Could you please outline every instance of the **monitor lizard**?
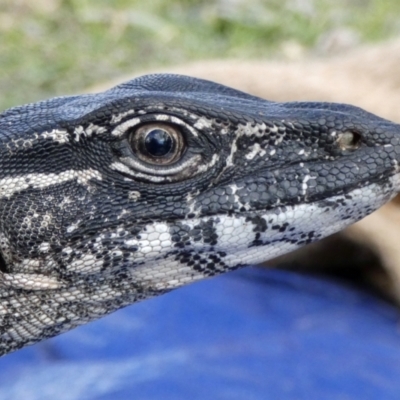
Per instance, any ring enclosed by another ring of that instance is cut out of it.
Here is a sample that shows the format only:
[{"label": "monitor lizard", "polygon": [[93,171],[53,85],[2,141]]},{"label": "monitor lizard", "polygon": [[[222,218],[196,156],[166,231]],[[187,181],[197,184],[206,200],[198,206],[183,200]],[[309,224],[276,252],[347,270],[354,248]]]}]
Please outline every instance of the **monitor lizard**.
[{"label": "monitor lizard", "polygon": [[157,74],[140,77],[102,93],[56,98],[7,110],[0,115],[0,355],[73,328],[140,300],[165,293],[182,285],[247,265],[265,261],[327,236],[364,217],[391,199],[400,189],[400,126],[353,106],[335,103],[303,102],[278,103],[265,100],[209,81],[179,75]]}]

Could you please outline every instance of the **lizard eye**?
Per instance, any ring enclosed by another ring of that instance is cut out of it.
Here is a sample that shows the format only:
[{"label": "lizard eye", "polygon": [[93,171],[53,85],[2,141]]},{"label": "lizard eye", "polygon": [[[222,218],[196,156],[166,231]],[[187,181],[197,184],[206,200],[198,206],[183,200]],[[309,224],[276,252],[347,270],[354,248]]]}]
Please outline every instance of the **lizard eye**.
[{"label": "lizard eye", "polygon": [[173,126],[160,123],[153,123],[149,124],[143,125],[133,131],[129,136],[129,141],[132,148],[137,157],[146,162],[151,164],[164,165],[168,165],[173,163],[179,159],[184,149],[184,140],[181,132]]},{"label": "lizard eye", "polygon": [[177,117],[164,114],[148,114],[141,118],[137,116],[122,122],[113,129],[112,136],[120,138],[112,143],[115,160],[110,166],[111,168],[140,181],[156,183],[172,182],[185,179],[203,171],[200,167],[203,155],[199,148],[200,138],[197,130],[189,124]]}]

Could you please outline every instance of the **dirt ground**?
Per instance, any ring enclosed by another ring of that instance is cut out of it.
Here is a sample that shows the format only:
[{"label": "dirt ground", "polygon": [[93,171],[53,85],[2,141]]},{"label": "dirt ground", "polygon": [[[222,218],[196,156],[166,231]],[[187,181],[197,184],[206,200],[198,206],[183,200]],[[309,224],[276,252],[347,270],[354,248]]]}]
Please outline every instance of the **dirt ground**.
[{"label": "dirt ground", "polygon": [[[94,87],[90,91],[103,90],[144,73],[155,72],[168,72],[184,74],[212,80],[270,100],[285,101],[299,100],[304,101],[327,101],[348,103],[359,106],[380,116],[400,123],[400,113],[398,109],[400,104],[400,38],[383,44],[354,49],[346,53],[327,58],[317,58],[299,61],[243,61],[231,60],[198,62],[173,68],[148,71],[143,71]],[[391,202],[376,212],[341,233],[272,261],[268,265],[290,266],[302,270],[331,272],[365,283],[400,304],[400,228],[400,195]]]}]

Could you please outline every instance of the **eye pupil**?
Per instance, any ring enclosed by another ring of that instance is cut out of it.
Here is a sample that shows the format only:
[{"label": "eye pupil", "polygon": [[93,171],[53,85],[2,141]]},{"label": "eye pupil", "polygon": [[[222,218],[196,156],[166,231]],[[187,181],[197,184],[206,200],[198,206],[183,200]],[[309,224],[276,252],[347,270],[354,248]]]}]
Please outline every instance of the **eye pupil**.
[{"label": "eye pupil", "polygon": [[166,130],[162,129],[151,129],[146,135],[144,143],[146,151],[151,155],[155,157],[162,157],[166,155],[172,151],[173,147],[173,141],[170,134]]}]

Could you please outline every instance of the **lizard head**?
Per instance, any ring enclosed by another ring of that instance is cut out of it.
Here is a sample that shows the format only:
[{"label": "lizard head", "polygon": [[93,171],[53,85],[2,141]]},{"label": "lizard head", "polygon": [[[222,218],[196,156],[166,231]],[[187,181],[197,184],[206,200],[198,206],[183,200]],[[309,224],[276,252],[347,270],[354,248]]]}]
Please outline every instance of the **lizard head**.
[{"label": "lizard head", "polygon": [[[6,352],[68,329],[138,300],[170,290],[183,284],[248,264],[264,261],[326,236],[362,218],[389,200],[399,189],[400,127],[353,106],[323,103],[277,103],[264,100],[208,81],[173,75],[148,75],[99,94],[59,98],[11,109],[0,115],[0,250],[2,255],[0,297],[0,346]],[[29,310],[21,323],[16,306]]]}]

